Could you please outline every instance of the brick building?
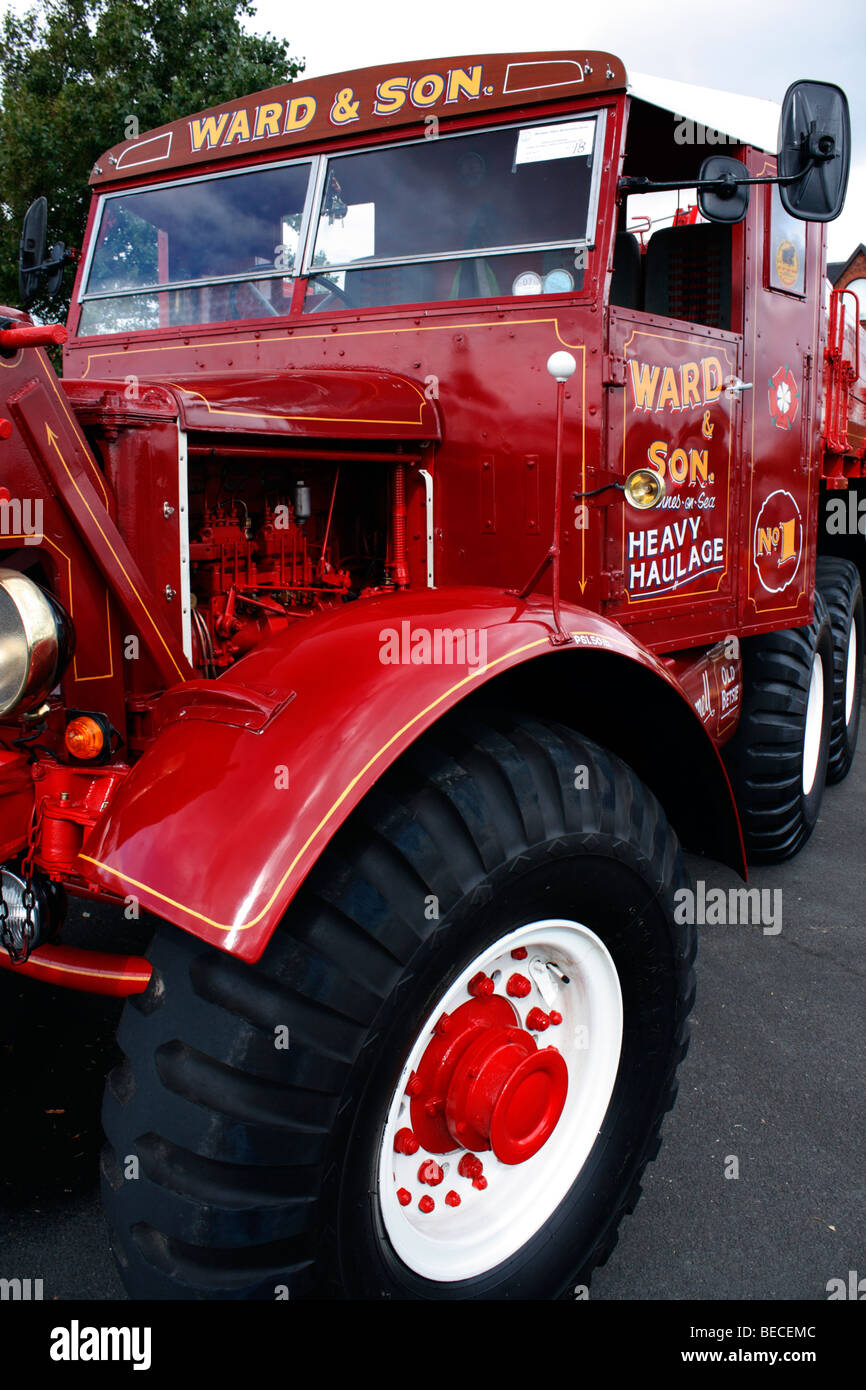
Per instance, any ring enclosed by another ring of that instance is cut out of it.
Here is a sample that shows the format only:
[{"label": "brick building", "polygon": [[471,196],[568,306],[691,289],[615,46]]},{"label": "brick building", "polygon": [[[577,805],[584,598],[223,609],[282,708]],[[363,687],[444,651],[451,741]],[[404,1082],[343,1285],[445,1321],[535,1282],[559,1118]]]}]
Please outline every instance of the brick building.
[{"label": "brick building", "polygon": [[861,321],[866,320],[866,246],[862,242],[854,251],[846,262],[828,262],[827,275],[834,288],[849,288],[858,295]]}]

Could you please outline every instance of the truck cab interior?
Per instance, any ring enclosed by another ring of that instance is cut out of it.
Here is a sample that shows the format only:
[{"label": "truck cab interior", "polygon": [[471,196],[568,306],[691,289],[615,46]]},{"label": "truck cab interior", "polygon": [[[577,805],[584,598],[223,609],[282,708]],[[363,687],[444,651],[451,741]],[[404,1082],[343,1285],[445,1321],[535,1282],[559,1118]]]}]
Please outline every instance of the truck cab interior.
[{"label": "truck cab interior", "polygon": [[[614,251],[611,303],[626,308],[736,332],[732,320],[733,240],[737,230],[730,225],[683,220],[687,203],[696,201],[687,189],[679,192],[631,194],[621,200]],[[631,98],[623,176],[644,176],[659,182],[696,180],[703,159],[714,150],[702,141],[683,139],[696,131],[695,123],[647,102]],[[725,142],[725,152],[736,153],[737,144]]]}]

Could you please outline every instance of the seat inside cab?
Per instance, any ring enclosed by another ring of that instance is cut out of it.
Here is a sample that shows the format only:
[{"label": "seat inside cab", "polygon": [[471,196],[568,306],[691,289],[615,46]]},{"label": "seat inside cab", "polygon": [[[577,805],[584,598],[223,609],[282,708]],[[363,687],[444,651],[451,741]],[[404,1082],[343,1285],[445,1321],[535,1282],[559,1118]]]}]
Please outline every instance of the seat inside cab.
[{"label": "seat inside cab", "polygon": [[[615,239],[610,302],[621,307],[726,330],[732,329],[732,226],[698,220],[695,189],[675,191],[623,195]],[[702,161],[716,150],[701,141],[678,141],[675,135],[683,130],[684,120],[674,113],[632,98],[623,175],[643,175],[658,182],[696,180]],[[725,142],[723,152],[737,155],[738,145]]]}]

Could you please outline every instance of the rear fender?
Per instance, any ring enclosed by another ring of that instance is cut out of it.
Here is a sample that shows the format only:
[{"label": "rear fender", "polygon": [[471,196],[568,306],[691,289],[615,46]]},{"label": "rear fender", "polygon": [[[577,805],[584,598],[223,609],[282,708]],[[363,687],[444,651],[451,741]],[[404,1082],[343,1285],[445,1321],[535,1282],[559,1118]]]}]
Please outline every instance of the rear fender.
[{"label": "rear fender", "polygon": [[[742,871],[742,845],[731,793],[718,753],[691,704],[664,665],[614,623],[573,605],[562,605],[563,621],[576,644],[554,647],[549,600],[521,602],[489,589],[450,588],[364,600],[295,624],[239,661],[222,681],[190,683],[163,696],[162,731],[122,783],[110,807],[88,835],[80,857],[82,872],[100,886],[124,893],[181,928],[246,960],[255,961],[315,860],[361,798],[408,746],[450,709],[486,685],[495,699],[518,698],[522,708],[544,709],[548,692],[559,691],[556,714],[630,759],[665,803],[665,779],[645,754],[685,763],[689,792],[673,777],[669,797],[679,820],[702,833],[708,851]],[[593,725],[602,718],[611,681],[622,692],[640,693],[630,710],[600,738]],[[657,709],[664,711],[663,741],[646,735],[657,728]],[[581,700],[596,690],[596,709]]]}]

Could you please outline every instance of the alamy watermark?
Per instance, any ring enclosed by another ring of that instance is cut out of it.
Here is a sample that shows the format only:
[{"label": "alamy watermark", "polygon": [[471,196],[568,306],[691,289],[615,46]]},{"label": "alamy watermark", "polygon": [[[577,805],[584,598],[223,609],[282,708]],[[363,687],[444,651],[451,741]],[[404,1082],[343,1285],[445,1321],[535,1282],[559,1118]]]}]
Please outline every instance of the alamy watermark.
[{"label": "alamy watermark", "polygon": [[0,1278],[0,1301],[41,1301],[43,1297],[43,1278],[17,1278]]},{"label": "alamy watermark", "polygon": [[782,928],[782,889],[733,888],[726,890],[719,888],[707,888],[705,881],[698,880],[694,889],[682,888],[675,891],[674,898],[675,906],[674,919],[678,924],[699,925],[762,925],[764,935],[778,935]]},{"label": "alamy watermark", "polygon": [[386,628],[379,631],[379,659],[382,664],[420,665],[453,665],[483,668],[487,663],[487,631],[471,628],[414,627],[405,619],[398,628]]},{"label": "alamy watermark", "polygon": [[708,145],[712,146],[727,145],[737,145],[741,143],[739,139],[724,132],[678,114],[674,114],[673,119],[675,123],[674,138],[676,144],[683,145]]},{"label": "alamy watermark", "polygon": [[0,498],[0,535],[16,538],[23,538],[25,546],[37,544],[43,539],[43,502],[41,498]]}]

